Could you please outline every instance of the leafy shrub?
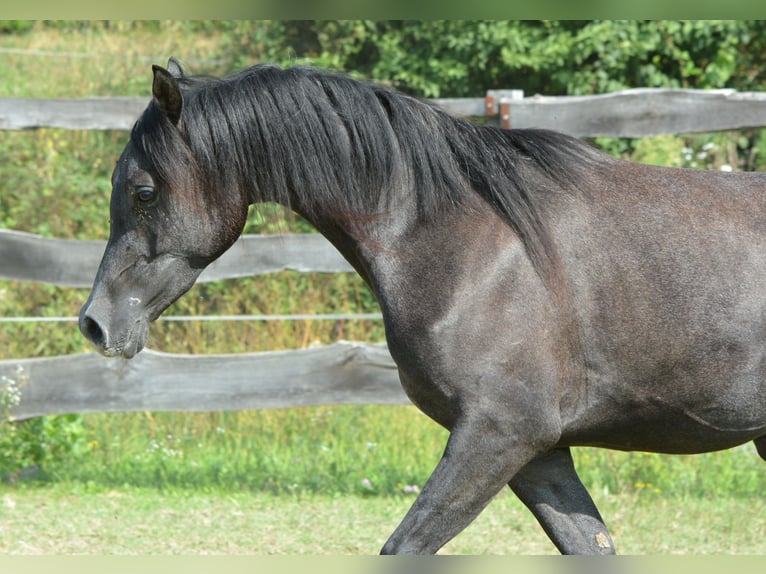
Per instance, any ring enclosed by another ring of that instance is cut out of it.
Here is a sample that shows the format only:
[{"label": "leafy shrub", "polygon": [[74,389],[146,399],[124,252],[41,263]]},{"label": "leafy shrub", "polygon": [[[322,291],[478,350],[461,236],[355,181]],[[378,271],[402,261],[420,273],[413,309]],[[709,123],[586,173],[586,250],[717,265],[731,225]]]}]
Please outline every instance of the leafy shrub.
[{"label": "leafy shrub", "polygon": [[22,421],[7,420],[8,415],[13,406],[18,404],[25,385],[28,380],[28,375],[23,368],[18,368],[14,380],[4,375],[0,381],[0,480],[11,481],[26,478],[44,478],[51,469],[68,459],[79,457],[87,453],[89,449],[86,438],[82,415],[45,416]]},{"label": "leafy shrub", "polygon": [[34,27],[34,22],[29,20],[0,20],[0,34],[23,34],[28,32]]},{"label": "leafy shrub", "polygon": [[450,20],[428,21],[306,21],[244,22],[229,30],[234,67],[267,60],[282,64],[305,63],[335,68],[392,84],[405,91],[426,97],[475,97],[487,89],[502,88],[522,89],[528,94],[542,93],[546,95],[599,93],[632,87],[735,88],[745,90],[761,89],[766,81],[761,71],[766,57],[766,21],[649,21],[633,20],[543,21],[458,21]]}]

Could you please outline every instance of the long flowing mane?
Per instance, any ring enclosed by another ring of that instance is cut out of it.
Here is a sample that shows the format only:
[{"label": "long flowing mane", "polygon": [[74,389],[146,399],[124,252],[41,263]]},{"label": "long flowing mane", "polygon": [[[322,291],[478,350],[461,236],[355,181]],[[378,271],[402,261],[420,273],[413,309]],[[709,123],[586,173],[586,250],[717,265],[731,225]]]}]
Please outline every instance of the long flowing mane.
[{"label": "long flowing mane", "polygon": [[540,212],[549,188],[576,188],[584,167],[602,161],[605,156],[579,140],[545,130],[508,130],[479,126],[451,116],[434,105],[375,84],[308,67],[281,68],[271,65],[260,65],[223,79],[184,77],[179,81],[184,89],[184,106],[178,130],[153,101],[133,128],[132,139],[163,178],[172,182],[193,168],[206,182],[205,193],[216,195],[215,201],[226,201],[226,194],[247,193],[253,201],[272,201],[300,207],[305,216],[319,211],[371,215],[385,213],[393,189],[411,189],[419,219],[429,220],[448,210],[467,203],[473,191],[491,205],[522,239],[534,263],[544,268],[551,263],[553,249]]}]

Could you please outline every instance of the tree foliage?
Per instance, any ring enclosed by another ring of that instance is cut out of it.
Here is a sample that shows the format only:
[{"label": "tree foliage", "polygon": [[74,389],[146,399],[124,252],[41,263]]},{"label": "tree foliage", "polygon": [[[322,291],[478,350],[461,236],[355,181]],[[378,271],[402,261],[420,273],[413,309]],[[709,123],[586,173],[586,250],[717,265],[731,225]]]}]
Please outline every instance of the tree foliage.
[{"label": "tree foliage", "polygon": [[[601,93],[632,87],[663,87],[709,89],[729,87],[741,90],[763,90],[766,82],[766,21],[728,20],[534,20],[300,20],[86,21],[64,20],[36,24],[65,31],[103,33],[113,30],[153,30],[161,36],[169,30],[183,29],[191,36],[225,36],[224,52],[210,55],[227,66],[221,73],[264,61],[285,65],[309,64],[332,68],[381,82],[422,97],[475,97],[490,89],[523,89],[527,94],[574,95]],[[1,21],[0,34],[25,34],[36,29],[32,21]]]},{"label": "tree foliage", "polygon": [[425,97],[473,97],[495,88],[523,89],[527,94],[564,95],[594,94],[632,87],[663,87],[707,89],[728,87],[744,90],[762,90],[766,82],[766,21],[650,21],[628,20],[551,21],[395,21],[336,20],[330,21],[297,21],[241,22],[231,25],[233,67],[269,60],[284,65],[300,63],[329,67],[390,84],[403,91]]}]

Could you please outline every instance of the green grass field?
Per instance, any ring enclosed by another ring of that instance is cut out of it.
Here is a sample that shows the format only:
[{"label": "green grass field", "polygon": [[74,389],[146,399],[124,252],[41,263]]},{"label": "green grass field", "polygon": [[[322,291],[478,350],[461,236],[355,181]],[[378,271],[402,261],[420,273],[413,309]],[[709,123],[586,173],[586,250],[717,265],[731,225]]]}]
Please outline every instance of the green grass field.
[{"label": "green grass field", "polygon": [[[11,490],[0,488],[0,555],[48,555],[95,554],[118,555],[259,555],[268,554],[365,555],[376,554],[412,502],[413,496],[385,497],[302,495],[275,496],[263,494],[180,491],[160,493],[154,490],[120,489],[94,493],[70,484],[52,488]],[[644,494],[597,497],[597,502],[611,530],[620,555],[721,554],[757,555],[766,553],[766,501],[761,497],[754,500],[652,497]],[[441,554],[557,554],[554,548],[530,514],[509,491],[501,493],[474,523],[442,549]]]},{"label": "green grass field", "polygon": [[[376,553],[433,470],[446,441],[446,432],[411,407],[328,407],[224,413],[142,413],[48,417],[21,423],[0,422],[0,509],[0,554],[123,554]],[[622,553],[764,553],[766,468],[750,444],[728,451],[687,458],[578,449],[575,453],[579,473],[599,505]],[[191,61],[223,63],[194,65],[194,72],[225,72],[236,37],[229,31],[181,22],[51,27],[38,22],[25,34],[0,34],[0,48],[29,52],[4,54],[0,61],[0,97],[66,97],[149,94],[150,62],[163,63],[170,54]],[[101,239],[107,237],[110,170],[128,135],[123,132],[85,132],[45,129],[0,134],[0,227],[62,238]],[[377,310],[372,294],[355,275],[281,274],[197,286],[167,312],[179,314],[366,312]],[[157,350],[182,353],[215,353],[297,348],[340,340],[382,341],[382,325],[377,321],[293,322],[261,323],[157,323],[152,327],[150,346]],[[551,553],[555,551],[529,513],[508,493],[499,496],[476,523],[445,548],[444,553]],[[0,359],[50,356],[89,350],[74,323],[0,325]],[[88,294],[82,290],[0,281],[0,316],[75,316]],[[273,205],[251,212],[247,232],[308,231],[304,223]],[[652,151],[651,161],[672,163],[683,141],[666,136],[637,150]]]}]

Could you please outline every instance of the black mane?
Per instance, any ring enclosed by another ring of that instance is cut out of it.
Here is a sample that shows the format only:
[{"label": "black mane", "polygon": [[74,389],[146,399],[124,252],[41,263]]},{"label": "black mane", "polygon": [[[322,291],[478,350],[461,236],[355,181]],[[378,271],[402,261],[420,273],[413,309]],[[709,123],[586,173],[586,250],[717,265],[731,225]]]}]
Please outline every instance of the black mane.
[{"label": "black mane", "polygon": [[[153,101],[133,129],[132,138],[163,179],[178,182],[191,167],[206,182],[205,193],[214,194],[216,202],[226,201],[227,194],[246,194],[254,201],[273,201],[296,208],[308,217],[320,211],[363,215],[384,214],[394,186],[413,191],[418,217],[427,220],[468,201],[472,189],[502,215],[523,241],[534,263],[546,267],[555,256],[540,216],[545,187],[572,187],[585,166],[602,157],[587,144],[558,133],[541,130],[504,130],[492,127],[480,127],[450,115],[431,104],[378,85],[307,67],[282,68],[261,64],[224,79],[181,78],[185,101],[179,131]],[[169,158],[187,157],[191,166]]]}]

